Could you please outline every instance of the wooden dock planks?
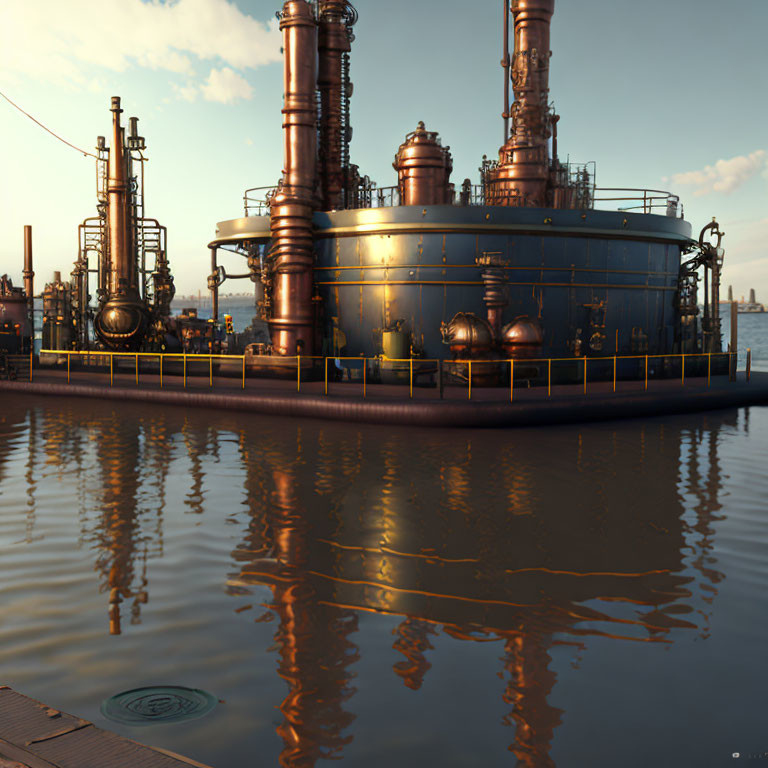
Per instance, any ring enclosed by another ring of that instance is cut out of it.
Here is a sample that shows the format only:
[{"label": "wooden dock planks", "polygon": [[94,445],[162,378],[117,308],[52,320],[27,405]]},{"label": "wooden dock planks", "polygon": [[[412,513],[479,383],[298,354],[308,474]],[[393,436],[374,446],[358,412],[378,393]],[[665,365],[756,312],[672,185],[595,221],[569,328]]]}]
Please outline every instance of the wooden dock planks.
[{"label": "wooden dock planks", "polygon": [[191,766],[198,768],[210,768],[190,759],[162,750],[145,746],[97,727],[88,721],[48,707],[5,686],[0,686],[0,768],[71,768],[183,768]]}]

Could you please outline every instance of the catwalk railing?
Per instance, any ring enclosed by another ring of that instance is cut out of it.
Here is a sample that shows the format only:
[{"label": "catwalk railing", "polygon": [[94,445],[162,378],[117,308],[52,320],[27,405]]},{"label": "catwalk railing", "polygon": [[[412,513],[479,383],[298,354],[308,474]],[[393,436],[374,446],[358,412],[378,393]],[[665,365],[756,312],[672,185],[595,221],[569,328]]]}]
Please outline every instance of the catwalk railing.
[{"label": "catwalk railing", "polygon": [[[586,201],[583,206],[576,204],[575,209],[605,209],[600,203],[608,203],[619,204],[612,209],[624,212],[636,211],[646,214],[656,213],[672,217],[683,217],[683,209],[678,196],[668,191],[637,188],[612,188],[590,187],[581,199]],[[399,186],[380,187],[373,185],[369,187],[362,187],[353,194],[348,209],[399,207],[401,203]],[[255,187],[245,191],[243,199],[245,216],[264,216],[269,214],[270,199],[278,187]],[[456,188],[451,205],[458,206],[486,206],[486,191],[484,185],[470,185]],[[521,197],[515,205],[525,208],[525,202]],[[517,199],[516,195],[510,193],[510,197]]]},{"label": "catwalk railing", "polygon": [[[208,388],[222,387],[237,378],[237,389],[246,390],[248,381],[255,392],[259,383],[270,382],[270,388],[295,388],[295,392],[326,395],[339,394],[368,397],[372,385],[377,385],[376,395],[400,392],[413,400],[415,390],[434,389],[442,400],[447,388],[456,393],[464,389],[468,400],[481,389],[486,393],[481,399],[515,399],[515,390],[537,388],[551,397],[553,386],[570,385],[567,390],[590,394],[590,385],[602,384],[593,391],[617,393],[621,388],[640,384],[646,391],[652,381],[679,379],[682,387],[694,377],[709,388],[713,376],[720,375],[735,381],[737,358],[736,353],[643,354],[596,357],[540,358],[495,360],[487,359],[450,360],[415,358],[392,359],[388,358],[301,356],[248,358],[243,355],[42,350],[38,361],[31,355],[0,357],[0,377],[34,379],[35,373],[55,369],[66,373],[66,382],[83,381],[98,374],[104,377],[101,383],[113,387],[117,376],[124,382],[127,374],[136,386],[179,386],[184,389],[207,378]],[[748,382],[751,374],[751,352],[748,348],[745,375]]]}]

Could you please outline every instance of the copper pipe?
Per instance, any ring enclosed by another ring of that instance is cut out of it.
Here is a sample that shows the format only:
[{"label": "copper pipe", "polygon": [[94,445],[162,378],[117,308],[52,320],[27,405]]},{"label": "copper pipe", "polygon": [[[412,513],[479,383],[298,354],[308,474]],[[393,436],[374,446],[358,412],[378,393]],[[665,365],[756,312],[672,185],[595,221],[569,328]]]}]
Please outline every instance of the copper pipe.
[{"label": "copper pipe", "polygon": [[109,271],[107,282],[107,289],[110,296],[117,293],[121,278],[129,286],[135,286],[135,266],[130,258],[128,232],[128,213],[127,208],[128,186],[126,178],[123,144],[123,132],[120,122],[120,115],[123,111],[120,106],[120,97],[112,97],[113,130],[111,150],[109,154],[107,190],[108,197]]},{"label": "copper pipe", "polygon": [[211,293],[212,309],[212,320],[218,321],[219,307],[218,274],[217,255],[217,246],[209,246],[211,259],[211,276],[209,280],[209,285]]},{"label": "copper pipe", "polygon": [[34,339],[34,281],[32,235],[32,227],[29,225],[24,225],[24,269],[23,273],[24,287],[27,300],[27,305],[30,327],[30,336]]},{"label": "copper pipe", "polygon": [[282,181],[270,204],[272,243],[271,255],[274,265],[272,317],[270,321],[273,351],[278,355],[313,354],[313,234],[312,217],[315,204],[316,155],[316,137],[317,25],[311,9],[306,0],[286,0],[279,25],[283,33],[284,63],[284,106],[283,110],[284,166]]},{"label": "copper pipe", "polygon": [[350,35],[345,20],[345,13],[348,7],[348,0],[322,0],[319,4],[319,66],[317,83],[320,96],[319,155],[319,179],[322,198],[321,207],[323,211],[342,208],[345,173],[343,166],[344,144],[347,140],[342,105],[343,76],[342,71],[343,55],[351,50]]},{"label": "copper pipe", "polygon": [[515,99],[512,109],[513,133],[500,151],[498,167],[491,172],[488,187],[488,203],[498,205],[546,206],[547,202],[547,186],[549,174],[549,159],[548,140],[551,134],[548,103],[549,86],[550,24],[554,9],[554,0],[511,0],[514,23],[515,48],[512,64],[512,80]]}]

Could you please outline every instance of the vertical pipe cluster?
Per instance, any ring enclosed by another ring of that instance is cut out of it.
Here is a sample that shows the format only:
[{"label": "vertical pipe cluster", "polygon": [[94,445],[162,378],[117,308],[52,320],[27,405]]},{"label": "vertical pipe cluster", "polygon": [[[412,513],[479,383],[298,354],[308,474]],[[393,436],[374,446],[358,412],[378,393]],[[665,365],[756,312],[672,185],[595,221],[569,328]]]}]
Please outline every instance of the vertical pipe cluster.
[{"label": "vertical pipe cluster", "polygon": [[318,38],[319,66],[317,82],[320,100],[319,149],[319,176],[322,210],[332,210],[342,208],[346,169],[344,168],[345,146],[348,139],[343,106],[344,88],[343,58],[351,49],[350,33],[346,22],[347,0],[321,0],[319,4]]},{"label": "vertical pipe cluster", "polygon": [[284,104],[283,111],[284,165],[282,181],[271,201],[270,208],[274,280],[273,285],[273,314],[270,322],[273,350],[278,355],[312,354],[314,330],[313,289],[313,235],[312,218],[315,200],[317,141],[317,116],[316,95],[317,73],[317,24],[307,0],[286,0],[280,19],[284,52]]},{"label": "vertical pipe cluster", "polygon": [[138,348],[144,337],[149,318],[146,306],[140,297],[138,285],[138,267],[130,213],[131,195],[124,145],[124,130],[121,125],[120,116],[122,112],[119,97],[112,97],[111,110],[113,117],[112,144],[109,155],[107,185],[107,228],[108,256],[106,260],[105,278],[106,298],[95,318],[94,327],[102,342],[113,349],[132,350]]},{"label": "vertical pipe cluster", "polygon": [[32,227],[29,225],[24,225],[24,268],[23,272],[24,288],[26,296],[30,330],[30,336],[34,339],[34,280],[32,238]]},{"label": "vertical pipe cluster", "polygon": [[551,134],[548,100],[549,89],[550,25],[554,9],[554,0],[511,0],[511,9],[514,16],[514,53],[511,74],[515,100],[511,110],[513,123],[511,135],[500,151],[499,165],[490,172],[487,188],[487,202],[492,205],[517,205],[541,207],[546,205],[549,170],[548,140]]}]

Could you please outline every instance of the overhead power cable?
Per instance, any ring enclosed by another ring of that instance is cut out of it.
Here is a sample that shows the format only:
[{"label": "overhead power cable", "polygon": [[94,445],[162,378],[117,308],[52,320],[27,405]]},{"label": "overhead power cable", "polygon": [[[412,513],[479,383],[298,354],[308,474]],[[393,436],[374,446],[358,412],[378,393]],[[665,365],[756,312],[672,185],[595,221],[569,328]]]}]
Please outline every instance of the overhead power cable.
[{"label": "overhead power cable", "polygon": [[1,91],[0,90],[0,95],[15,108],[54,137],[68,146],[76,150],[85,156],[93,157],[94,159],[98,159],[96,155],[81,149],[67,141],[46,126],[24,110]]}]

